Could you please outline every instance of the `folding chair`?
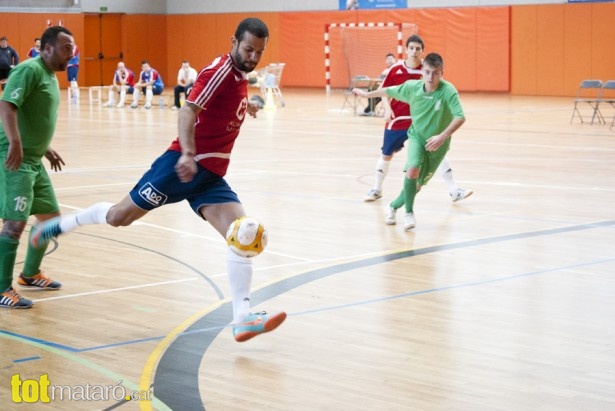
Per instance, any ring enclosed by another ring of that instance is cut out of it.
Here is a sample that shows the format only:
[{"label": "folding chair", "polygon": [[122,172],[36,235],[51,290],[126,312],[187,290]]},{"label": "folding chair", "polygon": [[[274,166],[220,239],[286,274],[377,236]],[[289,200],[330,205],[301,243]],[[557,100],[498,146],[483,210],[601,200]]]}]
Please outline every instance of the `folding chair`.
[{"label": "folding chair", "polygon": [[602,92],[600,100],[598,104],[598,111],[604,120],[604,116],[600,110],[600,106],[606,104],[610,105],[613,114],[611,124],[611,129],[615,124],[615,80],[607,80],[603,85]]},{"label": "folding chair", "polygon": [[[604,120],[599,109],[599,101],[600,101],[603,89],[603,82],[600,80],[583,80],[580,85],[574,103],[574,107],[570,123],[571,125],[576,115],[584,124],[584,119],[591,117],[591,124],[593,124],[596,117],[598,117],[599,122],[604,123]],[[582,114],[580,110],[586,103],[591,107],[591,114]]]},{"label": "folding chair", "polygon": [[[261,83],[260,82],[261,93],[266,102],[271,105],[275,104],[283,108],[285,105],[280,87],[283,70],[285,66],[285,63],[270,63],[264,70],[264,77]],[[272,97],[274,101],[271,101]]]},{"label": "folding chair", "polygon": [[353,94],[352,91],[355,88],[359,88],[368,91],[371,89],[371,85],[372,81],[370,77],[366,75],[357,75],[352,78],[348,87],[344,92],[344,101],[340,111],[343,111],[347,104],[353,111],[353,115],[356,115],[357,108],[359,107],[361,98]]}]

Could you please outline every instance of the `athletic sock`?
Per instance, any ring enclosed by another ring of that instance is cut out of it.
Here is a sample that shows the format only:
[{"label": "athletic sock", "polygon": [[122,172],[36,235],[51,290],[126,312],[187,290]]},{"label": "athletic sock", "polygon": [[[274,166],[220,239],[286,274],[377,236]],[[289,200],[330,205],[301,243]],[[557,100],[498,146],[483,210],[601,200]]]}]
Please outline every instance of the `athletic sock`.
[{"label": "athletic sock", "polygon": [[375,182],[374,189],[379,190],[377,191],[382,191],[382,187],[384,180],[388,173],[390,165],[390,160],[388,161],[380,157],[377,162],[375,177]]},{"label": "athletic sock", "polygon": [[5,236],[0,236],[0,293],[4,292],[8,288],[12,286],[13,277],[13,273],[19,241]]},{"label": "athletic sock", "polygon": [[[42,245],[35,247],[33,247],[29,241],[23,270],[22,271],[25,277],[32,277],[40,272],[40,266],[47,250],[49,243],[47,242]],[[33,234],[34,230],[30,230],[30,236]]]},{"label": "athletic sock", "polygon": [[253,270],[252,260],[238,255],[229,249],[227,252],[227,267],[233,311],[233,323],[240,323],[246,318],[250,311],[250,292]]},{"label": "athletic sock", "polygon": [[60,229],[62,233],[66,233],[72,231],[78,227],[83,225],[102,224],[107,224],[106,216],[109,210],[114,204],[107,202],[100,202],[102,203],[97,203],[82,211],[73,214],[62,216],[60,222]]},{"label": "athletic sock", "polygon": [[151,106],[152,104],[153,96],[153,92],[152,90],[148,88],[146,91],[146,97],[145,104]]},{"label": "athletic sock", "polygon": [[458,188],[455,182],[453,177],[453,173],[449,163],[445,157],[440,164],[436,172],[441,175],[448,187],[449,192],[454,192]]},{"label": "athletic sock", "polygon": [[413,213],[413,206],[414,202],[417,192],[417,179],[412,179],[404,178],[405,205],[406,213]]}]

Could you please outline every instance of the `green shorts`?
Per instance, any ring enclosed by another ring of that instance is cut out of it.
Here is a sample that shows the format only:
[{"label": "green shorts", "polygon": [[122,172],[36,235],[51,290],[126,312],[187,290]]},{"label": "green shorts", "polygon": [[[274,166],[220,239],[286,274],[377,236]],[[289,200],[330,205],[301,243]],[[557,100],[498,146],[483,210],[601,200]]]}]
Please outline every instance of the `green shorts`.
[{"label": "green shorts", "polygon": [[421,168],[417,180],[418,185],[422,186],[426,185],[431,178],[446,155],[451,143],[451,138],[447,139],[445,143],[437,150],[429,153],[425,148],[425,143],[417,138],[410,135],[408,142],[407,161],[404,170],[405,171],[411,168]]},{"label": "green shorts", "polygon": [[36,164],[26,163],[22,163],[17,171],[11,172],[6,169],[4,165],[6,158],[0,158],[0,218],[15,221],[27,221],[30,215],[47,214],[55,213],[59,211],[59,207],[55,193],[49,177],[42,163]]}]

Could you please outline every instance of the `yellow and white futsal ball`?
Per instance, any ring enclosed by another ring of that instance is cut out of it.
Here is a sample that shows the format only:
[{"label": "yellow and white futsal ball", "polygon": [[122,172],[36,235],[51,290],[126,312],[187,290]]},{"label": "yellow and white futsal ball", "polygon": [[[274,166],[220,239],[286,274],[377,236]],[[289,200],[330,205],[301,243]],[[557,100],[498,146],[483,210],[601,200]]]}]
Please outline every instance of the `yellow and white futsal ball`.
[{"label": "yellow and white futsal ball", "polygon": [[245,257],[254,257],[261,253],[265,248],[267,244],[267,230],[257,219],[243,216],[237,219],[230,225],[227,231],[226,238],[227,243],[231,250],[240,256]]}]

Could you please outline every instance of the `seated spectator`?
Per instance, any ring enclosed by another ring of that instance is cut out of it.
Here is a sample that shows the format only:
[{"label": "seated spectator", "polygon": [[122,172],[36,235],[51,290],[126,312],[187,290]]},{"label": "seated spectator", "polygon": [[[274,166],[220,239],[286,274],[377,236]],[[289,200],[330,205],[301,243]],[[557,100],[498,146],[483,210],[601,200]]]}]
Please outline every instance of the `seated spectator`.
[{"label": "seated spectator", "polygon": [[[375,97],[377,98],[372,98],[368,100],[368,104],[363,113],[359,114],[362,116],[374,116],[376,111],[376,107],[381,101],[381,97]],[[392,53],[388,53],[385,58],[386,67],[379,76],[382,81],[387,75],[390,69],[397,61],[395,57]]]},{"label": "seated spectator", "polygon": [[181,107],[180,100],[180,96],[182,92],[185,93],[185,98],[187,98],[196,80],[198,74],[196,70],[190,66],[188,61],[184,60],[181,67],[178,72],[177,80],[177,84],[174,89],[174,105],[171,109],[178,109]]},{"label": "seated spectator", "polygon": [[31,58],[37,57],[40,53],[41,39],[37,37],[37,38],[34,39],[34,46],[30,49],[28,53],[28,57]]},{"label": "seated spectator", "polygon": [[123,108],[125,104],[126,93],[132,94],[134,91],[134,83],[135,81],[134,74],[130,69],[126,68],[124,62],[118,62],[117,69],[114,74],[113,83],[109,90],[108,101],[105,105],[105,107],[113,107],[115,103],[115,95],[119,92],[119,101],[116,107]]},{"label": "seated spectator", "polygon": [[145,100],[144,109],[151,109],[153,97],[155,95],[160,95],[164,89],[164,84],[160,75],[154,68],[152,68],[147,60],[142,60],[142,70],[139,76],[139,81],[134,86],[133,101],[130,107],[133,108],[137,108],[140,95],[145,92]]}]

